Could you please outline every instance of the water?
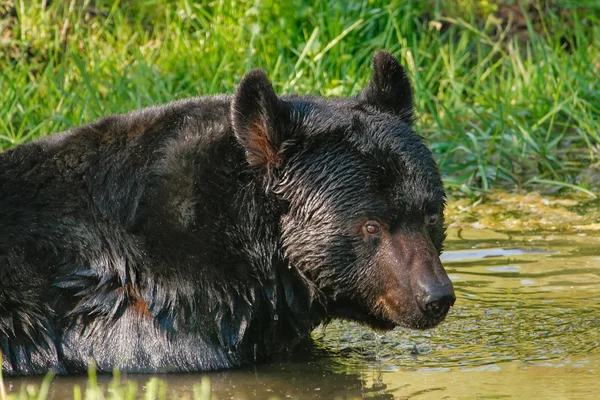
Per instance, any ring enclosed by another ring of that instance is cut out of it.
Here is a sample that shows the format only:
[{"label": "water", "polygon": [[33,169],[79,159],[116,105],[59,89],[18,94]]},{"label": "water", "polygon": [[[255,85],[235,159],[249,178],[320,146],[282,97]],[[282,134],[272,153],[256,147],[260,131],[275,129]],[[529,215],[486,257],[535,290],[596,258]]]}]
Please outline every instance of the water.
[{"label": "water", "polygon": [[[193,391],[204,375],[209,377],[214,398],[252,399],[257,398],[302,399],[306,398],[451,399],[519,398],[526,399],[597,399],[600,392],[600,234],[556,234],[512,236],[488,230],[452,230],[442,259],[455,285],[457,300],[445,323],[433,330],[421,332],[398,329],[381,335],[352,323],[335,322],[314,332],[315,344],[307,348],[300,348],[267,364],[238,370],[206,374],[184,374],[159,376],[167,382],[169,398],[192,398]],[[55,378],[50,391],[51,397],[59,399],[72,397],[74,382],[85,386],[85,377]],[[40,382],[40,378],[8,380],[8,389],[12,392],[28,382]],[[143,391],[149,376],[129,377]]]}]

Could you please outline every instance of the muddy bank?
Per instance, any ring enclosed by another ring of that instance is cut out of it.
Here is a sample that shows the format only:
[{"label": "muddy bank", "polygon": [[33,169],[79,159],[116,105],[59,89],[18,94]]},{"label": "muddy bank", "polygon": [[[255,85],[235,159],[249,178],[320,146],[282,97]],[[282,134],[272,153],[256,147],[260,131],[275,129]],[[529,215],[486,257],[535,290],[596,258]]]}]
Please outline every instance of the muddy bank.
[{"label": "muddy bank", "polygon": [[450,228],[463,229],[487,229],[502,232],[525,232],[548,231],[575,232],[600,231],[600,199],[592,200],[584,194],[571,194],[567,197],[544,196],[534,192],[525,194],[513,194],[499,191],[488,195],[483,200],[475,200],[468,198],[460,198],[451,196],[448,203],[446,220]]}]

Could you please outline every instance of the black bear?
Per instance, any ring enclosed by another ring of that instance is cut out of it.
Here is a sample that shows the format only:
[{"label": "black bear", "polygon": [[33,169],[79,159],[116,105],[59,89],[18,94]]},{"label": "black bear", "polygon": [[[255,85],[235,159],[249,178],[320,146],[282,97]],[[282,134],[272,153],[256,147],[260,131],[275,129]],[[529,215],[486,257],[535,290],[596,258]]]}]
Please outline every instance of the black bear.
[{"label": "black bear", "polygon": [[373,79],[357,97],[327,99],[297,95],[277,96],[263,71],[251,71],[242,80],[234,95],[195,98],[114,116],[25,144],[0,154],[0,346],[4,374],[81,373],[92,360],[101,371],[162,372],[215,370],[255,362],[293,345],[320,324],[334,318],[352,319],[383,330],[399,326],[426,330],[442,322],[455,300],[454,289],[439,260],[445,235],[444,218],[445,195],[436,163],[420,137],[412,131],[413,105],[411,86],[401,66],[391,54],[381,51],[373,55]]}]

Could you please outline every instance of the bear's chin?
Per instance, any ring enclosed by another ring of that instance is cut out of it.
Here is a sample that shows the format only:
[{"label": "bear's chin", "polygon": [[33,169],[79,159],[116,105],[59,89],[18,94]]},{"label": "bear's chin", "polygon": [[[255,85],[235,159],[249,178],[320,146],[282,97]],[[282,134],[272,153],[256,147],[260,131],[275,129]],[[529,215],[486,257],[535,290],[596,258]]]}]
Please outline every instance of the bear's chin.
[{"label": "bear's chin", "polygon": [[406,313],[400,314],[396,312],[391,312],[391,310],[384,309],[382,310],[378,310],[382,315],[381,319],[385,320],[394,325],[409,329],[424,330],[431,329],[435,327],[445,320],[447,313],[439,317],[435,318],[430,317],[417,310],[410,314]]},{"label": "bear's chin", "polygon": [[437,318],[428,317],[417,309],[412,314],[400,314],[389,309],[378,307],[371,309],[365,306],[360,305],[355,302],[346,299],[342,300],[338,300],[328,306],[328,310],[333,318],[337,318],[360,323],[379,331],[389,331],[397,327],[401,327],[409,329],[424,330],[430,329],[435,327],[445,320],[447,313]]},{"label": "bear's chin", "polygon": [[445,318],[445,316],[440,318],[435,319],[429,318],[422,314],[406,317],[408,318],[390,318],[386,316],[382,317],[377,317],[371,316],[357,322],[362,322],[374,329],[384,331],[388,331],[393,329],[396,327],[400,327],[409,329],[422,330],[432,329],[441,323]]}]

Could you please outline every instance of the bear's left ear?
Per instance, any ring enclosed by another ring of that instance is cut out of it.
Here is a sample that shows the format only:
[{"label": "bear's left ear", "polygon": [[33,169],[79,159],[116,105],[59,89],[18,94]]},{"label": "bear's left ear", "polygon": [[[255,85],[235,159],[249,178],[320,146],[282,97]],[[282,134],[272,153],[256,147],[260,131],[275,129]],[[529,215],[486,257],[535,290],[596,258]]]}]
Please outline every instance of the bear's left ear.
[{"label": "bear's left ear", "polygon": [[246,154],[246,158],[250,165],[267,167],[277,167],[281,165],[280,150],[284,140],[284,136],[290,115],[289,105],[277,96],[268,78],[262,70],[253,70],[243,78],[235,93],[231,108],[231,115],[234,132],[237,139],[244,149]]},{"label": "bear's left ear", "polygon": [[411,84],[404,70],[395,57],[386,51],[377,51],[373,57],[373,76],[367,87],[359,94],[358,99],[374,106],[384,112],[392,113],[401,117],[404,121],[410,125],[413,121],[413,101]]}]

